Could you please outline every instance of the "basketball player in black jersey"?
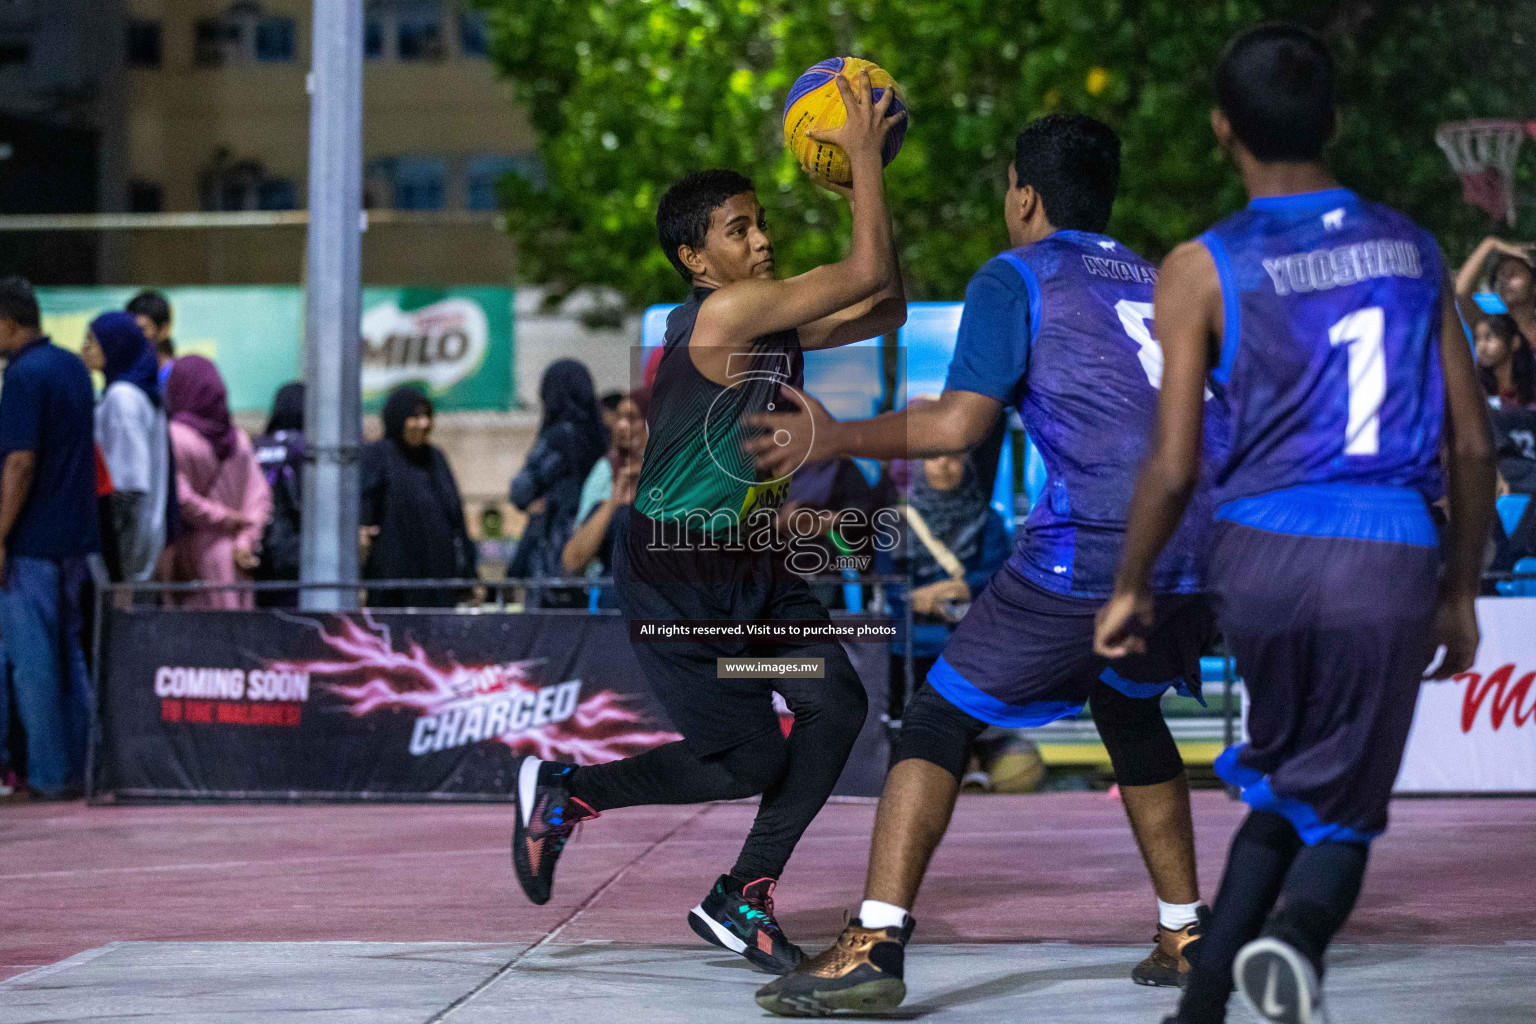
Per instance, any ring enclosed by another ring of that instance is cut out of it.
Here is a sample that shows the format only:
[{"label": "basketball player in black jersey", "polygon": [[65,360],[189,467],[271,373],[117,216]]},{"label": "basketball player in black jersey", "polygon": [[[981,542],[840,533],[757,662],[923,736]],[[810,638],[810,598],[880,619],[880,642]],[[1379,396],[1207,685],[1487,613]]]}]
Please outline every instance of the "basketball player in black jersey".
[{"label": "basketball player in black jersey", "polygon": [[[790,480],[760,473],[740,446],[749,416],[768,410],[801,383],[804,349],[832,347],[888,333],[904,323],[906,306],[893,250],[883,186],[881,148],[887,132],[903,115],[890,116],[891,93],[874,98],[867,73],[854,80],[836,79],[849,115],[844,126],[815,136],[846,149],[851,165],[852,243],[847,258],[786,280],[775,279],[772,243],[751,181],[731,171],[706,171],[677,182],[660,201],[657,224],[662,248],[692,289],[689,300],[671,313],[649,410],[650,438],[628,523],[615,531],[614,574],[621,605],[630,620],[828,620],[826,610],[754,527],[781,505]],[[512,860],[524,891],[535,904],[549,900],[556,861],[576,823],[616,807],[762,797],[758,813],[737,862],[689,914],[690,927],[705,940],[738,953],[763,970],[783,974],[803,957],[773,919],[772,890],[799,838],[830,795],[867,715],[866,694],[844,650],[835,642],[805,644],[669,641],[635,644],[638,661],[683,739],[620,762],[580,767],[528,757],[520,766]],[[716,659],[742,656],[823,659],[824,679],[720,678]],[[771,702],[776,689],[794,713],[793,730],[784,738]]]}]

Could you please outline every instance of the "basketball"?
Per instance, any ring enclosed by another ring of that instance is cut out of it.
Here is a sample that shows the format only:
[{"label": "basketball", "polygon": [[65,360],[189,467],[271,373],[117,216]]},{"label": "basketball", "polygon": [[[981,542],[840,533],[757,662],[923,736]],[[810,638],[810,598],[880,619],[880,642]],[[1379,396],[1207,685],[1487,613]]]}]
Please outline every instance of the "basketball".
[{"label": "basketball", "polygon": [[[787,147],[807,173],[816,180],[845,186],[851,184],[851,169],[846,153],[838,145],[819,142],[809,136],[810,131],[835,129],[846,121],[846,110],[835,80],[840,74],[852,81],[862,71],[869,71],[873,99],[878,102],[888,88],[895,91],[890,114],[906,111],[901,89],[888,72],[872,62],[854,57],[834,57],[816,64],[796,80],[787,97],[784,110],[784,134]],[[885,139],[882,154],[883,163],[888,165],[901,149],[908,121],[904,118],[890,129]]]}]

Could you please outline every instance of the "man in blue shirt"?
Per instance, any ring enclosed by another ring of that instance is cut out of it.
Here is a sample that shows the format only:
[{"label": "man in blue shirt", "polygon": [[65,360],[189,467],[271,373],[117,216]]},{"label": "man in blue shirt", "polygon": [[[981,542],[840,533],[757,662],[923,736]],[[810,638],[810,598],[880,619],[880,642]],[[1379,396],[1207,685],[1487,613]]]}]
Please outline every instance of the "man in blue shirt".
[{"label": "man in blue shirt", "polygon": [[92,386],[83,362],[41,334],[39,307],[31,285],[19,277],[0,279],[0,352],[7,360],[0,396],[0,605],[0,635],[13,670],[16,701],[27,736],[29,787],[36,798],[57,799],[74,796],[82,784],[92,699],[81,638],[82,591],[89,574],[87,557],[101,548],[96,502]]},{"label": "man in blue shirt", "polygon": [[1199,651],[1212,637],[1212,617],[1200,593],[1202,541],[1210,516],[1196,509],[1156,568],[1157,624],[1150,651],[1113,661],[1093,653],[1093,618],[1111,588],[1138,466],[1150,444],[1163,359],[1149,326],[1155,268],[1105,234],[1119,179],[1120,143],[1112,129],[1086,116],[1052,115],[1030,123],[1017,139],[1004,210],[1013,248],[988,262],[971,281],[944,392],[935,402],[863,421],[834,422],[819,408],[755,418],[767,430],[748,446],[778,472],[810,446],[812,456],[923,457],[967,450],[981,441],[1006,406],[1016,407],[1046,464],[1048,479],[1010,558],[974,602],[906,710],[877,814],[863,904],[834,947],[758,991],[758,1004],[779,1015],[891,1009],[904,997],[904,947],[914,927],[910,912],[931,855],[948,827],[969,742],[987,726],[1032,727],[1077,714],[1090,701],[1159,902],[1158,948],[1131,972],[1141,985],[1180,985],[1191,970],[1186,952],[1202,933],[1187,776],[1157,700],[1169,686],[1197,692]]}]

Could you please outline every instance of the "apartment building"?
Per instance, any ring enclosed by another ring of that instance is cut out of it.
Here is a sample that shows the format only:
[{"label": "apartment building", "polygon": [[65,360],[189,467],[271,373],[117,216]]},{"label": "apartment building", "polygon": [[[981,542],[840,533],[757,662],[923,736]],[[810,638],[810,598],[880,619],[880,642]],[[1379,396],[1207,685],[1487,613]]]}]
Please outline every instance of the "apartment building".
[{"label": "apartment building", "polygon": [[[538,175],[533,135],[504,82],[491,70],[483,16],[454,0],[373,0],[366,5],[364,91],[365,204],[376,210],[413,211],[405,223],[371,223],[363,244],[363,280],[369,284],[501,284],[510,280],[511,245],[494,223],[497,179],[509,172]],[[306,207],[309,103],[305,85],[310,62],[312,0],[125,0],[121,14],[127,126],[123,209],[144,212],[301,209]],[[302,274],[304,230],[292,227],[130,232],[124,274],[132,283],[219,284],[298,282]]]}]

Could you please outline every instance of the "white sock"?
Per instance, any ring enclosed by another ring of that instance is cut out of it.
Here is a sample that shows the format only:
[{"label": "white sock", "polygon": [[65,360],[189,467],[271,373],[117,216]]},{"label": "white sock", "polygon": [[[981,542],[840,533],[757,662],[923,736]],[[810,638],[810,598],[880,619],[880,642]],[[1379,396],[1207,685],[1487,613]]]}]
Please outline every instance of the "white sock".
[{"label": "white sock", "polygon": [[1158,899],[1159,923],[1165,930],[1176,931],[1198,920],[1197,909],[1202,904],[1198,901],[1186,904],[1168,903]]},{"label": "white sock", "polygon": [[883,929],[893,927],[903,927],[907,918],[907,913],[903,908],[877,900],[863,900],[858,916],[861,925],[868,929]]}]

